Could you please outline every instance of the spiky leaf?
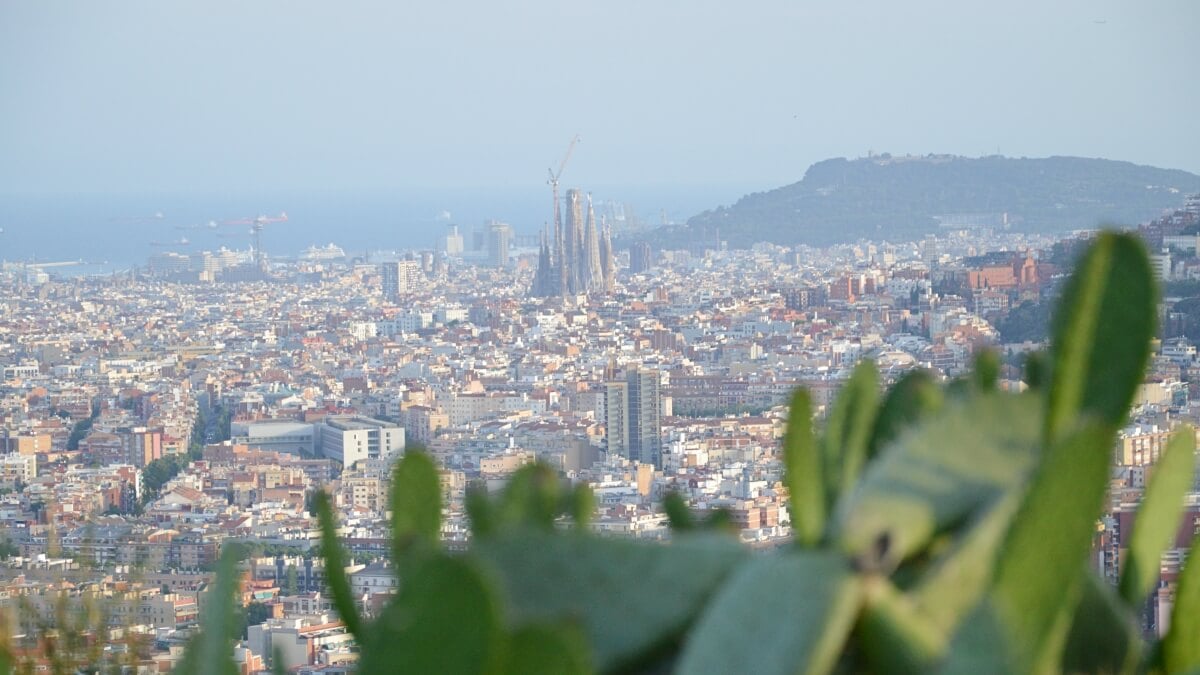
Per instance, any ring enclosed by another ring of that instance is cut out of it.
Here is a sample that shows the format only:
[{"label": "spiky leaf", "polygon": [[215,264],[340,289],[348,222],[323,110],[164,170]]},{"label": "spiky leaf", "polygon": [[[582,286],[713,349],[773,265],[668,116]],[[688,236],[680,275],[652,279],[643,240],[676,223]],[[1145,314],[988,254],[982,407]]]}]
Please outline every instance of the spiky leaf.
[{"label": "spiky leaf", "polygon": [[679,535],[668,545],[627,540],[556,536],[547,532],[516,532],[478,542],[473,552],[498,581],[510,626],[529,622],[577,621],[592,647],[596,668],[606,670],[652,657],[657,650],[674,645],[724,578],[748,554],[734,539],[714,535]]},{"label": "spiky leaf", "polygon": [[537,463],[523,466],[512,475],[493,511],[496,517],[496,524],[501,527],[537,527],[547,530],[553,529],[554,521],[561,512],[562,487],[556,473],[544,464]]},{"label": "spiky leaf", "polygon": [[734,522],[732,513],[729,509],[722,507],[710,510],[709,514],[703,523],[703,529],[710,531],[721,532],[736,535],[739,530]]},{"label": "spiky leaf", "polygon": [[798,551],[785,554],[758,557],[740,568],[715,597],[688,638],[678,669],[686,673],[755,673],[759,675],[829,672],[837,661],[853,627],[861,602],[861,584],[840,556],[818,551]]},{"label": "spiky leaf", "polygon": [[951,548],[933,560],[928,570],[908,593],[924,616],[947,635],[952,635],[991,585],[996,557],[1010,527],[1020,502],[1021,491],[1012,491],[1001,498],[969,524],[964,534],[957,538]]},{"label": "spiky leaf", "polygon": [[825,487],[823,480],[822,457],[813,434],[810,395],[805,389],[799,388],[793,393],[783,443],[784,465],[784,477],[789,491],[791,520],[797,543],[802,546],[814,546],[823,538],[826,518]]},{"label": "spiky leaf", "polygon": [[349,631],[360,641],[364,638],[363,628],[348,578],[345,573],[344,555],[337,534],[337,527],[329,496],[322,490],[317,494],[316,505],[321,533],[321,542],[325,565],[326,582],[329,587],[336,610]]},{"label": "spiky leaf", "polygon": [[1194,552],[1200,551],[1200,534],[1191,541],[1190,554],[1178,579],[1174,606],[1171,613],[1168,633],[1162,641],[1162,657],[1166,672],[1179,673],[1200,669],[1200,556]]},{"label": "spiky leaf", "polygon": [[946,659],[938,671],[944,675],[1007,675],[1028,670],[1019,668],[1016,648],[1010,645],[1000,618],[991,603],[989,598],[985,598],[964,620],[956,632]]},{"label": "spiky leaf", "polygon": [[1079,572],[1084,579],[1079,603],[1075,611],[1062,662],[1062,671],[1069,673],[1128,673],[1134,671],[1140,658],[1142,640],[1129,608],[1121,600],[1110,585],[1101,580],[1085,568]]},{"label": "spiky leaf", "polygon": [[441,490],[437,469],[428,455],[423,452],[410,450],[396,465],[393,474],[390,497],[393,559],[398,564],[404,559],[407,552],[414,548],[433,550],[439,546],[441,515]]},{"label": "spiky leaf", "polygon": [[668,519],[669,526],[673,531],[682,532],[693,530],[696,526],[692,515],[683,496],[675,491],[671,491],[664,497],[663,507]]},{"label": "spiky leaf", "polygon": [[996,575],[991,596],[994,609],[1021,670],[1027,672],[1058,665],[1057,657],[1066,639],[1082,584],[1080,572],[1090,549],[1095,520],[1099,516],[1108,482],[1108,465],[1114,434],[1108,426],[1090,425],[1072,434],[1046,452],[1009,532],[996,565]]},{"label": "spiky leaf", "polygon": [[177,670],[184,675],[201,673],[234,674],[239,672],[233,658],[232,647],[234,639],[233,628],[235,624],[234,598],[239,582],[237,565],[243,552],[240,546],[228,543],[223,549],[218,563],[214,586],[203,611],[200,634],[190,645]]},{"label": "spiky leaf", "polygon": [[586,483],[579,483],[565,496],[566,502],[564,509],[569,513],[577,528],[582,531],[586,530],[596,510],[596,502],[594,492]]},{"label": "spiky leaf", "polygon": [[[970,518],[1010,491],[1022,487],[1037,458],[1039,402],[1035,396],[990,394],[949,401],[945,408],[896,440],[888,451],[869,466],[856,490],[838,507],[836,537],[840,548],[867,568],[889,570],[927,544],[935,533]],[[1029,420],[1023,424],[1012,424],[1017,419]]]},{"label": "spiky leaf", "polygon": [[900,593],[887,578],[875,574],[864,579],[864,607],[857,628],[857,633],[864,653],[875,672],[926,674],[943,656],[949,641],[949,633],[936,625],[908,595]]},{"label": "spiky leaf", "polygon": [[483,673],[499,667],[503,658],[503,636],[499,608],[494,594],[482,576],[466,559],[436,555],[417,564],[399,593],[372,625],[364,645],[361,667],[363,673],[401,672],[406,673]]},{"label": "spiky leaf", "polygon": [[495,532],[497,526],[493,507],[486,488],[482,485],[473,485],[466,489],[464,503],[471,531],[474,537],[480,538],[489,536]]},{"label": "spiky leaf", "polygon": [[927,370],[912,370],[899,379],[888,392],[880,409],[874,426],[869,453],[870,458],[877,456],[887,444],[899,436],[901,432],[912,426],[924,416],[934,413],[942,407],[944,396],[933,377]]},{"label": "spiky leaf", "polygon": [[998,354],[994,350],[986,349],[977,354],[972,368],[972,381],[977,390],[984,392],[993,391],[997,386],[1002,365]]},{"label": "spiky leaf", "polygon": [[1124,559],[1120,587],[1121,596],[1131,605],[1139,606],[1158,580],[1161,554],[1164,548],[1176,533],[1181,519],[1184,498],[1192,482],[1195,465],[1195,432],[1189,425],[1177,429],[1168,443],[1165,451],[1154,466],[1151,481],[1145,492],[1128,544],[1128,553]]},{"label": "spiky leaf", "polygon": [[1073,429],[1080,415],[1092,416],[1116,427],[1122,423],[1144,374],[1156,321],[1154,280],[1148,257],[1141,242],[1132,235],[1108,232],[1100,235],[1079,262],[1067,285],[1054,316],[1051,351],[1053,367],[1048,395],[1048,409],[1044,436],[1047,442],[1057,441]]},{"label": "spiky leaf", "polygon": [[1045,385],[1049,375],[1049,366],[1046,354],[1040,351],[1028,353],[1025,358],[1023,366],[1023,379],[1030,389],[1040,389]]},{"label": "spiky leaf", "polygon": [[823,470],[825,478],[825,494],[827,508],[832,508],[839,496],[853,487],[866,460],[879,398],[877,371],[873,362],[865,360],[857,365],[851,377],[839,393],[828,419],[821,445]]},{"label": "spiky leaf", "polygon": [[551,673],[567,675],[583,675],[591,672],[591,659],[586,641],[577,627],[568,623],[553,624],[533,624],[524,626],[513,633],[509,641],[503,671],[509,675],[522,675],[533,673]]}]

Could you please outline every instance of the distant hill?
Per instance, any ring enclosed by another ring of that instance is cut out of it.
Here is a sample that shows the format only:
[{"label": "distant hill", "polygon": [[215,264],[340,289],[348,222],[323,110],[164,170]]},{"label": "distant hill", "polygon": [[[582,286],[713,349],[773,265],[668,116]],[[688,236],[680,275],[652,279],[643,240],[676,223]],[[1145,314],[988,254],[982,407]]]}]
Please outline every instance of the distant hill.
[{"label": "distant hill", "polygon": [[802,243],[820,246],[866,238],[897,241],[917,239],[940,228],[973,224],[1002,225],[1005,214],[1011,229],[1035,232],[1058,232],[1110,224],[1135,225],[1181,205],[1187,195],[1200,192],[1200,176],[1179,170],[1169,170],[1110,160],[1071,157],[1029,158],[982,157],[973,158],[939,155],[894,157],[885,155],[859,159],[828,159],[810,167],[800,182],[765,192],[747,195],[732,206],[703,212],[682,225],[664,227],[655,233],[660,244],[682,246],[719,238],[738,248],[763,240],[786,245]]}]

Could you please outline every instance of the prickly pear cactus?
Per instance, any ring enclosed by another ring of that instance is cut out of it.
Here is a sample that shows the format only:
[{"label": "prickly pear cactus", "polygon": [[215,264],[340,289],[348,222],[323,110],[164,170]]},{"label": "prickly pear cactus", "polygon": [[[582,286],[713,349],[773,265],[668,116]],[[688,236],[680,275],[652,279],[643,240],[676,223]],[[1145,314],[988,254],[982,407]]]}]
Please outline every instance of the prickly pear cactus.
[{"label": "prickly pear cactus", "polygon": [[[328,499],[317,502],[329,583],[338,611],[360,644],[362,672],[509,672],[678,671],[687,673],[968,672],[1179,672],[1200,668],[1200,555],[1183,572],[1169,634],[1160,643],[1144,644],[1134,620],[1157,578],[1159,555],[1177,526],[1194,459],[1194,433],[1181,428],[1160,461],[1137,519],[1119,589],[1098,579],[1085,563],[1107,487],[1112,443],[1145,372],[1154,327],[1156,290],[1146,252],[1132,236],[1107,232],[1097,237],[1063,291],[1048,356],[1032,360],[1024,394],[997,392],[998,361],[991,353],[980,356],[970,377],[941,386],[925,372],[911,372],[882,397],[874,365],[860,364],[836,401],[820,435],[813,427],[808,393],[794,394],[783,447],[795,540],[786,550],[753,554],[721,532],[720,521],[696,524],[676,497],[665,504],[677,534],[669,545],[601,538],[586,533],[593,500],[587,489],[565,490],[547,467],[525,467],[496,499],[472,492],[466,501],[475,539],[469,553],[451,556],[437,545],[441,508],[436,471],[428,456],[412,452],[398,464],[391,491],[393,553],[401,590],[376,619],[361,619],[350,592]],[[229,636],[220,630],[231,604],[223,600],[206,607],[205,630],[185,665],[228,668]],[[231,557],[225,556],[220,593],[230,593]],[[555,527],[563,519],[574,519],[576,528]]]}]

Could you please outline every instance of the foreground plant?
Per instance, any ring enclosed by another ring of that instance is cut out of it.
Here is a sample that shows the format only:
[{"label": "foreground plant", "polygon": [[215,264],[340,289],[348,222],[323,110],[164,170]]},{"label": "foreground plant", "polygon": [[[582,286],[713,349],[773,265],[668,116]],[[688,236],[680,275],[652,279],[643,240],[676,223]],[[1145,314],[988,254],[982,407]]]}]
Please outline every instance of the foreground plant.
[{"label": "foreground plant", "polygon": [[[1109,479],[1111,448],[1146,369],[1154,323],[1155,289],[1148,258],[1136,238],[1112,233],[1099,235],[1062,293],[1049,358],[1030,360],[1027,393],[997,392],[998,365],[994,355],[980,356],[970,377],[941,386],[925,372],[909,373],[879,401],[878,375],[870,362],[861,363],[835,402],[821,436],[814,433],[809,395],[801,389],[793,397],[783,448],[795,544],[772,553],[753,554],[713,528],[695,528],[677,500],[667,504],[677,534],[669,545],[594,537],[586,531],[593,504],[587,488],[566,491],[546,466],[525,467],[496,500],[478,491],[467,495],[474,540],[469,554],[451,555],[439,546],[441,504],[435,467],[426,455],[412,452],[398,464],[391,493],[393,554],[400,590],[375,620],[362,619],[350,591],[330,503],[323,494],[317,503],[330,586],[339,613],[361,646],[362,672],[529,672],[666,671],[693,673],[958,672],[1180,672],[1200,668],[1200,556],[1182,572],[1169,635],[1147,648],[1135,625],[1141,607],[1157,580],[1160,554],[1177,527],[1194,460],[1194,432],[1181,428],[1158,463],[1129,543],[1118,590],[1097,577],[1086,563]],[[210,665],[228,650],[229,638],[208,625],[198,644]],[[557,528],[566,515],[575,527]],[[217,602],[207,612],[230,611]]]}]

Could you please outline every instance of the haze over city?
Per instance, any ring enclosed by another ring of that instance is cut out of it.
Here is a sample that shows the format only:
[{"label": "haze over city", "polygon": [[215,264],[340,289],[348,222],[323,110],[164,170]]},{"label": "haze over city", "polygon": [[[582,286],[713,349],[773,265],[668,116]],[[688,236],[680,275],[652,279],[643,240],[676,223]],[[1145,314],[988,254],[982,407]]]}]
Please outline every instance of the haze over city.
[{"label": "haze over city", "polygon": [[744,187],[766,189],[799,180],[807,166],[824,158],[876,152],[1088,156],[1199,171],[1200,141],[1194,123],[1200,92],[1193,84],[1200,6],[1189,0],[968,3],[952,2],[631,2],[349,2],[68,3],[3,1],[0,5],[0,82],[7,102],[0,114],[0,193],[255,191],[289,189],[539,186],[573,134],[584,137],[569,179],[581,185],[712,185],[714,205],[734,201]]},{"label": "haze over city", "polygon": [[0,673],[590,673],[1084,672],[1200,672],[1200,371],[1200,104],[1197,0],[979,3],[656,0],[384,3],[0,0],[0,665]]}]

